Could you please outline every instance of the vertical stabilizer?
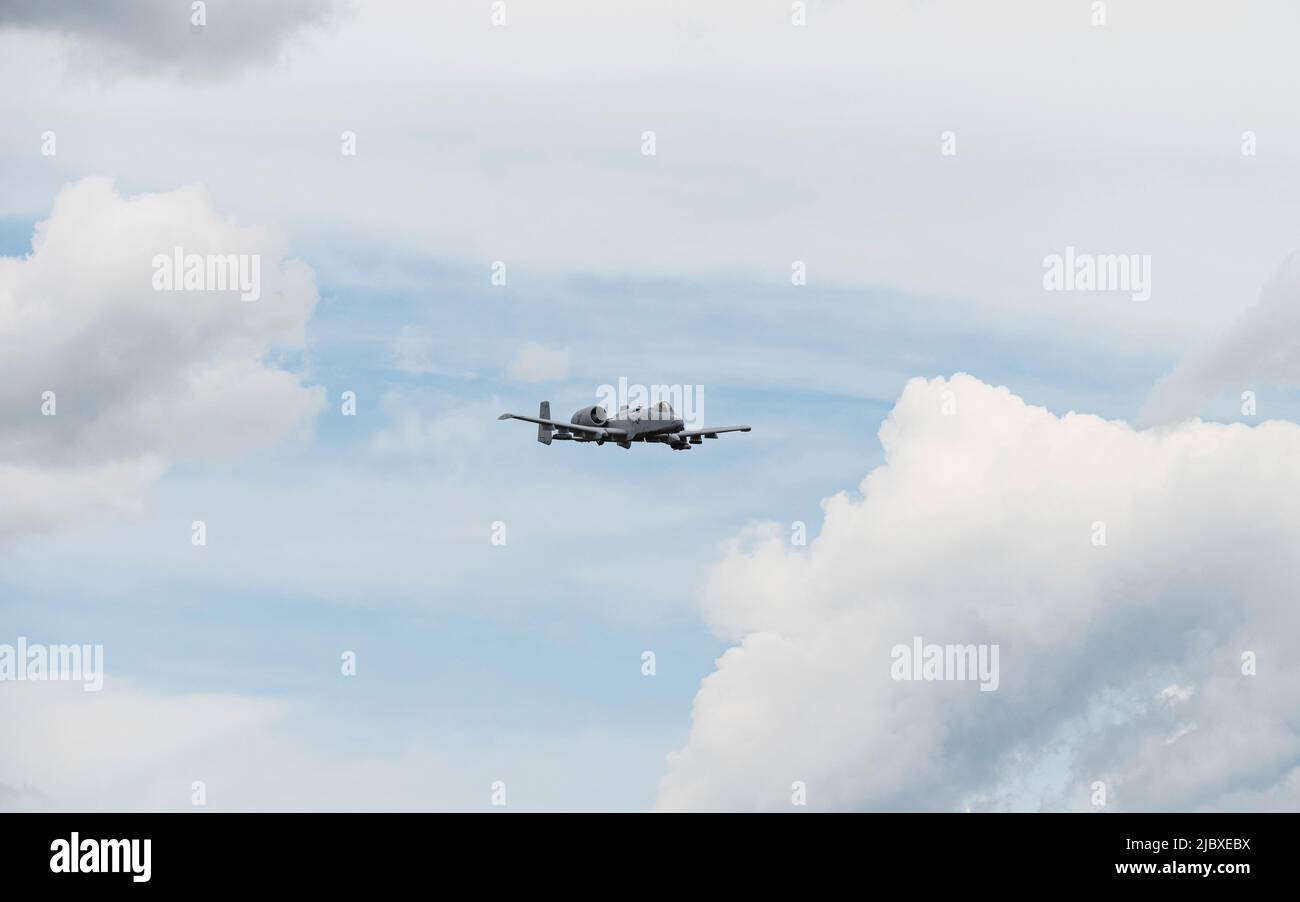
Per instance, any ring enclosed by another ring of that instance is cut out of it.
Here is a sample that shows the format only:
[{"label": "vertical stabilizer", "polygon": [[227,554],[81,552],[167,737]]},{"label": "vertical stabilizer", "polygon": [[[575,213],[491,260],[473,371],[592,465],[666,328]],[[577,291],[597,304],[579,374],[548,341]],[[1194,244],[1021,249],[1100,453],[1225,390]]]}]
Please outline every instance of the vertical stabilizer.
[{"label": "vertical stabilizer", "polygon": [[[538,433],[537,438],[538,442],[548,445],[552,443],[552,435],[554,431],[554,427],[548,424],[543,423],[538,425]],[[549,401],[542,401],[540,404],[538,418],[549,420],[551,417]]]}]

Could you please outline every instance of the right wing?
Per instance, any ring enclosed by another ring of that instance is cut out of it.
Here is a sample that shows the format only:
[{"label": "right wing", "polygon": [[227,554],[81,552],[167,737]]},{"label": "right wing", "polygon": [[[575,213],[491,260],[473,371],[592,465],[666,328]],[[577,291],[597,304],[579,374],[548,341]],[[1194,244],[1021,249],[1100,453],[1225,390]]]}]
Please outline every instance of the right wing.
[{"label": "right wing", "polygon": [[499,420],[514,419],[552,427],[559,432],[582,432],[611,439],[618,439],[627,436],[626,430],[610,427],[595,427],[575,424],[541,418],[532,417],[510,413],[504,413],[498,417]]}]

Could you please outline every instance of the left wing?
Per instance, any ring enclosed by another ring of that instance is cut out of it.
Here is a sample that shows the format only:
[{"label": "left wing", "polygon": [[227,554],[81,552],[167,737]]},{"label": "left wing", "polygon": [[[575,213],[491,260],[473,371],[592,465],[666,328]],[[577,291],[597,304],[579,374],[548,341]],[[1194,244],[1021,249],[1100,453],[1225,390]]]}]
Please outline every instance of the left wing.
[{"label": "left wing", "polygon": [[712,439],[716,439],[719,433],[736,432],[747,432],[751,431],[751,427],[747,425],[733,426],[709,428],[691,431],[684,431],[673,434],[681,438],[703,437]]}]

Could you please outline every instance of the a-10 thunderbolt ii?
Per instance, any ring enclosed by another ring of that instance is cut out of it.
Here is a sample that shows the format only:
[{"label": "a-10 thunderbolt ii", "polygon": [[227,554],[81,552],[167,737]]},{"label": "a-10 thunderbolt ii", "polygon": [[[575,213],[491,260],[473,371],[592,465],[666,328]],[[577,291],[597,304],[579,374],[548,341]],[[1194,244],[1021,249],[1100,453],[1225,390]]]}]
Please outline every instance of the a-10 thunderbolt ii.
[{"label": "a-10 thunderbolt ii", "polygon": [[716,439],[721,432],[749,432],[751,427],[747,425],[708,428],[686,431],[684,422],[676,416],[668,402],[661,401],[645,406],[623,407],[612,417],[600,406],[590,406],[577,411],[567,423],[551,419],[549,401],[542,401],[537,418],[505,412],[498,420],[515,419],[538,424],[537,440],[547,446],[554,440],[593,442],[599,446],[609,442],[629,450],[634,442],[665,444],[675,450],[688,450],[692,445],[701,444],[704,438]]}]

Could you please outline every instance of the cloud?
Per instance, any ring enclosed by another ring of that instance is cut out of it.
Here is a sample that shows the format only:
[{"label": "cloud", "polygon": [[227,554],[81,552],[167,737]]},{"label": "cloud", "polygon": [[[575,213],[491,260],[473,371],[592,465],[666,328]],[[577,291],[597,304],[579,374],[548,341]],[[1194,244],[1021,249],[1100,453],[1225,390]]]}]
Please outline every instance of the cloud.
[{"label": "cloud", "polygon": [[[1074,412],[1060,417],[964,374],[948,380],[911,380],[880,432],[886,462],[863,479],[860,500],[843,492],[825,501],[821,533],[806,549],[790,547],[784,526],[755,527],[733,545],[708,580],[702,605],[715,632],[738,643],[723,655],[695,698],[692,732],[661,781],[658,804],[663,809],[790,809],[793,782],[804,781],[811,808],[959,810],[964,807],[1088,807],[1092,782],[1105,782],[1110,806],[1122,809],[1266,808],[1297,804],[1300,779],[1300,613],[1291,601],[1300,571],[1294,549],[1300,538],[1300,425],[1273,421],[1253,427],[1196,422],[1148,431]],[[927,643],[1000,646],[1000,686],[985,693],[972,681],[893,681],[891,648],[919,636]],[[1249,651],[1259,661],[1257,676],[1242,675],[1242,656]]]},{"label": "cloud", "polygon": [[274,63],[286,43],[312,28],[329,22],[342,8],[339,0],[281,0],[271,4],[250,0],[223,0],[206,4],[205,25],[194,25],[191,3],[171,0],[102,0],[89,4],[66,0],[0,0],[0,27],[57,34],[71,49],[69,62],[73,67],[137,73],[161,72],[194,75],[239,68],[245,65]]},{"label": "cloud", "polygon": [[514,380],[525,382],[536,382],[557,381],[566,378],[569,368],[571,355],[569,350],[553,348],[534,342],[528,342],[520,348],[511,366],[510,375]]},{"label": "cloud", "polygon": [[[192,780],[211,780],[214,771],[230,758],[238,758],[250,738],[257,738],[286,714],[290,706],[282,702],[232,694],[192,693],[164,694],[109,675],[102,693],[86,694],[78,682],[11,682],[0,695],[0,719],[12,726],[0,751],[0,810],[132,808],[145,809],[178,808],[189,805]],[[16,789],[6,794],[4,783]]]},{"label": "cloud", "polygon": [[625,810],[645,805],[645,787],[628,777],[651,772],[665,735],[656,728],[579,727],[560,731],[517,726],[467,724],[459,713],[435,709],[428,713],[434,722],[412,731],[406,721],[375,733],[389,741],[339,742],[338,722],[351,722],[361,714],[355,694],[341,677],[312,701],[234,693],[165,692],[109,674],[102,693],[86,693],[74,682],[7,683],[0,697],[0,717],[8,727],[0,753],[0,811],[194,811],[192,783],[205,783],[208,811],[492,810],[492,785],[499,780],[508,785],[508,810]]},{"label": "cloud", "polygon": [[[218,215],[207,192],[199,186],[124,199],[106,179],[90,178],[69,186],[59,194],[49,218],[38,224],[29,256],[0,259],[0,481],[10,502],[0,514],[0,535],[51,524],[88,508],[130,506],[136,493],[175,459],[226,460],[307,432],[324,399],[322,389],[303,385],[298,376],[264,361],[271,353],[298,346],[317,299],[314,275],[305,264],[285,259],[284,240],[269,228],[241,226]],[[230,291],[154,291],[154,256],[171,254],[176,246],[195,254],[246,254],[261,259],[261,298],[247,303]]]},{"label": "cloud", "polygon": [[137,494],[150,482],[162,473],[164,466],[157,458],[146,456],[137,460],[64,468],[0,465],[0,496],[5,497],[5,508],[0,514],[0,547],[29,533],[53,527],[88,510],[106,510],[125,513],[138,511]]},{"label": "cloud", "polygon": [[[380,234],[384,251],[404,250],[469,267],[482,285],[484,261],[507,260],[513,275],[501,300],[546,278],[597,275],[625,285],[629,277],[731,283],[695,315],[706,330],[729,325],[707,315],[745,279],[789,289],[792,260],[805,261],[812,291],[797,297],[801,309],[826,287],[906,286],[925,322],[953,323],[954,310],[1031,348],[1044,336],[1161,359],[1217,325],[1240,300],[1241,275],[1274,264],[1290,224],[1290,186],[1300,128],[1288,115],[1290,8],[1251,14],[1216,1],[1110,5],[1108,28],[1092,28],[1086,4],[842,3],[811,15],[808,27],[792,27],[788,12],[738,0],[709,4],[637,0],[629,6],[579,2],[509,6],[508,27],[497,28],[476,4],[442,5],[436,15],[414,14],[406,3],[361,3],[346,27],[326,31],[285,70],[267,71],[211,89],[172,78],[119,85],[111,91],[57,77],[47,46],[23,33],[0,39],[5,74],[25,85],[0,113],[28,141],[0,148],[11,183],[2,204],[23,216],[61,173],[110,164],[117,175],[144,183],[206,181],[227,202],[355,247]],[[1042,291],[1041,260],[1069,245],[1091,252],[1151,254],[1159,274],[1151,303]],[[463,102],[429,109],[427,85],[452,83]],[[862,84],[899,83],[894,95],[862,103]],[[1261,137],[1259,157],[1242,156],[1237,142],[1247,126]],[[642,156],[639,136],[649,128],[659,136],[656,157]],[[58,158],[41,156],[39,135],[57,131]],[[339,155],[342,130],[358,134],[358,156]],[[940,154],[940,134],[958,134],[956,158]],[[534,153],[518,143],[545,122]],[[618,109],[613,118],[592,120],[591,108]],[[1088,73],[1090,91],[1077,93],[1079,73]],[[777,93],[752,90],[758,82],[781,86]],[[1184,166],[1161,164],[1176,149]]]},{"label": "cloud", "polygon": [[1152,390],[1141,415],[1145,423],[1167,422],[1196,415],[1201,405],[1224,392],[1258,391],[1261,385],[1294,387],[1300,384],[1300,252],[1286,259],[1264,288],[1257,303],[1243,312],[1229,328],[1200,350],[1187,356],[1173,372],[1161,378]]}]

